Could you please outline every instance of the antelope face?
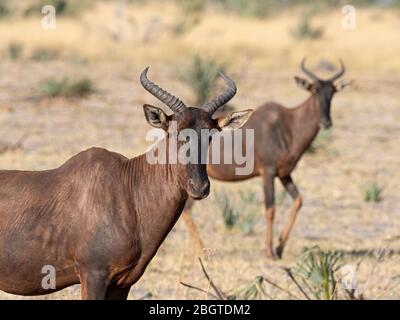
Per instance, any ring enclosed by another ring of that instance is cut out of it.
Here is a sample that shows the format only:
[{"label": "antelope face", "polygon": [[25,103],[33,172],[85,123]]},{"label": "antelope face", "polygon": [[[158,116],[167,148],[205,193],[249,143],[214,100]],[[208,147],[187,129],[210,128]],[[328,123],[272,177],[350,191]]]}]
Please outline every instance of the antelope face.
[{"label": "antelope face", "polygon": [[297,84],[302,88],[310,92],[318,97],[319,104],[320,110],[320,122],[321,126],[325,129],[329,129],[332,125],[331,114],[331,102],[333,97],[335,93],[341,90],[345,87],[351,83],[342,80],[337,83],[334,82],[343,75],[345,71],[345,68],[342,61],[340,59],[341,66],[341,70],[331,78],[326,80],[322,80],[310,71],[305,68],[305,59],[303,59],[301,66],[304,73],[310,77],[314,81],[310,82],[306,79],[302,78],[296,76],[295,79]]},{"label": "antelope face", "polygon": [[[208,147],[214,133],[223,130],[234,130],[244,124],[252,113],[250,110],[235,112],[217,119],[212,119],[211,114],[203,109],[190,107],[169,117],[160,109],[156,107],[148,105],[144,105],[144,111],[148,123],[154,127],[162,128],[167,132],[167,136],[173,140],[171,141],[176,143],[177,158],[177,165],[180,166],[179,174],[179,178],[184,188],[191,197],[195,199],[202,199],[208,196],[210,189],[210,183],[208,177],[206,168]],[[171,148],[172,143],[168,146]]]},{"label": "antelope face", "polygon": [[320,122],[321,126],[325,129],[329,129],[332,125],[331,114],[331,102],[333,97],[335,93],[335,87],[333,83],[329,81],[318,80],[311,84],[310,91],[318,97],[320,109]]},{"label": "antelope face", "polygon": [[188,194],[195,199],[202,199],[208,196],[210,189],[210,184],[206,169],[206,165],[208,145],[215,130],[219,129],[215,120],[212,119],[209,113],[201,109],[189,108],[180,113],[174,115],[173,119],[177,121],[178,137],[180,134],[183,138],[178,147],[180,151],[183,147],[189,160],[186,164],[182,161],[184,166],[182,173],[181,179]]},{"label": "antelope face", "polygon": [[[210,189],[210,183],[208,177],[206,168],[208,147],[214,133],[223,130],[233,130],[238,128],[246,122],[253,111],[249,110],[238,112],[234,112],[216,119],[212,119],[212,114],[220,107],[232,98],[236,92],[236,87],[231,79],[222,74],[222,76],[228,84],[228,88],[223,94],[207,103],[199,108],[187,107],[178,99],[148,80],[146,75],[147,69],[142,74],[141,79],[142,85],[150,92],[166,104],[174,111],[174,115],[167,115],[159,108],[146,104],[144,107],[144,112],[148,123],[154,127],[163,129],[167,134],[167,138],[172,138],[172,142],[176,142],[177,160],[179,179],[181,185],[192,198],[197,199],[202,199],[208,196]],[[170,150],[172,143],[170,143],[168,147]]]}]

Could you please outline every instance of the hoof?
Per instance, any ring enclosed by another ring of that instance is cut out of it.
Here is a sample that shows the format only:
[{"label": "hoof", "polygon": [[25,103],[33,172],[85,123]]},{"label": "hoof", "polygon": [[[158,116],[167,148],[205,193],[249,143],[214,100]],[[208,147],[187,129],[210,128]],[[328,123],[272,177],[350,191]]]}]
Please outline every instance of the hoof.
[{"label": "hoof", "polygon": [[280,246],[276,247],[276,256],[280,259],[282,259],[283,251],[284,248]]}]

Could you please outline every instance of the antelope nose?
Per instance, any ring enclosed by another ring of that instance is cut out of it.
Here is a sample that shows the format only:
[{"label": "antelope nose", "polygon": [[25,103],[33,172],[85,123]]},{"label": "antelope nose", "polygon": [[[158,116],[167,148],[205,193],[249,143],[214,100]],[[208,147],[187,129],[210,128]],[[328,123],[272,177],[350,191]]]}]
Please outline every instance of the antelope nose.
[{"label": "antelope nose", "polygon": [[198,199],[202,199],[208,196],[210,189],[210,184],[208,179],[204,180],[196,179],[189,179],[188,183],[189,187],[189,193],[193,198]]}]

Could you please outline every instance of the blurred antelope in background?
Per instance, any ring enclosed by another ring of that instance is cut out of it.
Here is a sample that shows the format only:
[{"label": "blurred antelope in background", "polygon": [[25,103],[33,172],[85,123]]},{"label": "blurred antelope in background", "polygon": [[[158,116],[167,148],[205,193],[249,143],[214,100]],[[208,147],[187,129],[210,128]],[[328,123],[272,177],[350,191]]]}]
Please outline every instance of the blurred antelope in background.
[{"label": "blurred antelope in background", "polygon": [[[210,163],[207,167],[208,175],[215,179],[228,182],[244,180],[261,175],[263,181],[267,227],[266,238],[266,255],[270,258],[281,258],[286,244],[302,204],[302,199],[291,175],[301,157],[311,144],[322,126],[326,129],[332,127],[331,112],[331,102],[335,93],[341,90],[350,83],[342,81],[335,83],[345,72],[345,67],[340,60],[341,69],[329,79],[323,81],[305,67],[305,57],[301,64],[301,69],[312,81],[295,76],[295,81],[302,88],[310,92],[309,98],[295,108],[287,108],[275,102],[269,102],[257,108],[248,121],[242,128],[242,133],[249,129],[254,129],[254,154],[254,170],[249,175],[236,175],[235,170],[240,166],[236,163],[226,164],[223,160],[220,165]],[[279,243],[275,251],[273,247],[273,225],[275,214],[275,194],[274,181],[277,176],[290,196],[295,201],[288,221],[279,237]],[[200,248],[204,247],[190,213],[193,202],[189,200],[184,211],[183,217],[194,240]],[[244,145],[246,142],[246,138],[242,140]],[[242,150],[247,150],[243,144]],[[209,151],[212,152],[212,144]]]}]

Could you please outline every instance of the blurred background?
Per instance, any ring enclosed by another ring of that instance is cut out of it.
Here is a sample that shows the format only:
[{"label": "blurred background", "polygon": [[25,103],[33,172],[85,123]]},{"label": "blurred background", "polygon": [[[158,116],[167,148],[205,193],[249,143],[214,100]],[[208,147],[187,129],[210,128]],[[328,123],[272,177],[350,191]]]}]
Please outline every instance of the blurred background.
[{"label": "blurred background", "polygon": [[[1,27],[1,45],[4,55],[10,59],[41,61],[60,59],[76,63],[124,60],[137,63],[168,63],[176,68],[191,54],[201,53],[219,61],[259,68],[294,68],[304,55],[329,59],[335,59],[342,55],[354,70],[383,71],[397,71],[400,67],[400,60],[396,59],[400,44],[398,40],[399,20],[399,0],[355,0],[350,3],[356,9],[354,26],[344,18],[349,15],[346,9],[347,2],[339,0],[313,1],[290,0],[278,1],[258,0],[252,1],[238,0],[194,1],[176,0],[153,1],[147,0],[105,1],[83,0],[35,0],[13,1],[2,0],[0,5]],[[56,8],[57,22],[55,31],[45,30],[41,27],[42,7],[50,4]],[[349,28],[343,27],[342,21]]]},{"label": "blurred background", "polygon": [[[239,90],[231,105],[236,109],[254,108],[272,99],[288,106],[294,106],[304,101],[309,94],[296,87],[293,76],[302,75],[299,66],[302,58],[307,56],[307,66],[323,78],[335,72],[340,58],[344,61],[347,71],[344,78],[353,81],[353,85],[336,95],[332,103],[333,129],[320,134],[293,174],[305,202],[282,261],[267,261],[263,255],[265,231],[262,185],[258,178],[237,185],[212,181],[212,192],[207,199],[195,205],[193,215],[207,248],[207,270],[222,289],[236,297],[273,299],[303,297],[283,268],[292,268],[310,257],[301,253],[303,249],[318,245],[323,254],[340,253],[340,263],[357,267],[358,295],[367,298],[400,298],[398,287],[400,276],[399,250],[400,240],[399,157],[400,117],[400,0],[353,0],[349,8],[347,1],[335,0],[317,1],[295,0],[218,0],[212,1],[158,0],[26,0],[22,1],[0,0],[0,169],[42,170],[57,167],[73,155],[89,147],[98,146],[132,157],[145,151],[149,143],[144,140],[148,127],[143,116],[142,103],[149,103],[164,107],[141,88],[137,78],[144,68],[150,66],[149,77],[190,105],[198,105],[217,92],[221,84],[216,77],[218,70],[223,70],[235,80]],[[208,288],[184,223],[178,222],[143,277],[131,291],[130,298],[184,299],[188,298],[203,299],[209,296],[181,285],[180,280]],[[277,183],[278,203],[275,228],[277,234],[287,220],[291,201]],[[43,298],[78,298],[80,288],[76,286]],[[56,9],[55,29],[48,11],[41,13],[45,5],[51,5]],[[270,279],[288,292],[266,283],[264,279]],[[1,293],[0,297],[12,299],[17,297]],[[325,287],[317,280],[316,288]]]}]

